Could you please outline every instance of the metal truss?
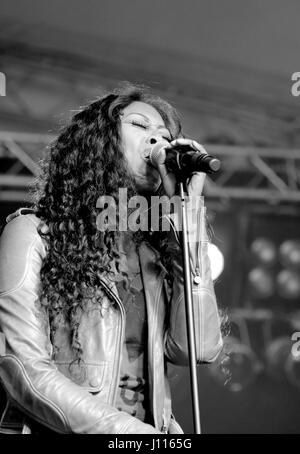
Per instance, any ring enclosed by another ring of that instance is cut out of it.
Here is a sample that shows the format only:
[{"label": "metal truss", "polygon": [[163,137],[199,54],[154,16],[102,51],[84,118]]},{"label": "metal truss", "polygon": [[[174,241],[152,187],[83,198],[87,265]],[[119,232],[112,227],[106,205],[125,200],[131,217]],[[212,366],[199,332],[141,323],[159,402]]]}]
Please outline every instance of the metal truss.
[{"label": "metal truss", "polygon": [[[0,69],[7,77],[7,97],[1,97],[0,114],[2,129],[13,129],[20,132],[0,132],[0,201],[26,201],[28,186],[38,171],[38,160],[42,158],[44,149],[54,137],[44,131],[57,131],[57,123],[64,122],[66,113],[90,101],[108,89],[115,87],[120,80],[140,80],[147,83],[147,79],[160,80],[160,93],[176,101],[177,107],[183,108],[197,126],[191,126],[189,133],[194,137],[198,137],[197,123],[205,118],[215,132],[201,140],[209,153],[220,158],[223,167],[218,174],[207,178],[204,191],[208,201],[225,203],[234,200],[241,203],[245,200],[254,201],[262,205],[297,204],[300,200],[300,178],[299,173],[300,149],[296,149],[300,140],[298,106],[278,101],[272,94],[277,92],[277,86],[264,98],[216,84],[222,78],[214,76],[214,69],[204,65],[200,73],[205,74],[200,81],[188,81],[173,73],[163,73],[164,55],[158,55],[151,70],[144,70],[138,59],[146,54],[137,49],[119,59],[124,50],[120,45],[112,47],[111,43],[104,43],[99,51],[100,61],[90,59],[31,46],[17,42],[3,40],[0,46],[1,59]],[[235,81],[244,80],[244,73],[235,74]],[[220,127],[230,137],[220,137]],[[208,143],[230,143],[235,145],[213,145]],[[249,148],[246,143],[256,144]],[[32,133],[22,133],[25,129]],[[228,74],[224,74],[224,79],[228,78]]]},{"label": "metal truss", "polygon": [[[17,129],[24,129],[32,131],[47,131],[60,122],[65,120],[64,116],[71,110],[93,99],[103,91],[103,87],[93,71],[82,74],[78,67],[74,68],[74,61],[64,61],[65,68],[59,56],[33,53],[28,48],[23,55],[18,47],[11,50],[6,48],[6,54],[1,57],[0,70],[5,74],[7,82],[7,96],[1,98],[0,111],[0,116],[2,123],[10,125]],[[86,67],[82,61],[82,67]]]},{"label": "metal truss", "polygon": [[28,189],[30,184],[38,174],[39,170],[38,162],[43,156],[43,151],[53,138],[51,135],[11,132],[0,132],[0,202],[28,202]]},{"label": "metal truss", "polygon": [[248,147],[213,145],[207,145],[206,148],[209,154],[216,156],[221,160],[222,166],[218,174],[206,182],[205,191],[206,196],[210,198],[217,198],[223,200],[235,199],[240,201],[249,200],[272,204],[285,203],[291,203],[295,204],[300,202],[300,150],[292,149],[275,149]]},{"label": "metal truss", "polygon": [[[287,203],[298,204],[300,200],[300,150],[277,149],[231,146],[211,145],[207,144],[205,147],[209,154],[216,156],[221,160],[222,166],[219,173],[206,179],[204,193],[208,200],[218,200],[222,201],[235,200],[239,201],[248,200],[255,201],[265,204],[274,204]],[[55,137],[51,135],[30,133],[0,132],[0,183],[0,201],[25,201],[28,190],[28,185],[38,173],[38,161],[42,159],[44,150]]]}]

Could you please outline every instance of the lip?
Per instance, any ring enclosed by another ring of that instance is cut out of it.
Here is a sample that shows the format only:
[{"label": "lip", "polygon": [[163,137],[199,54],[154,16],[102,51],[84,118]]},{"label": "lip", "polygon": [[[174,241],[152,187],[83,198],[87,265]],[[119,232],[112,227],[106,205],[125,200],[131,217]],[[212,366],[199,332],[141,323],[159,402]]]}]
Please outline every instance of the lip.
[{"label": "lip", "polygon": [[159,173],[157,168],[152,164],[149,156],[145,156],[144,158],[143,156],[143,159],[146,164],[146,166],[151,168],[151,172],[154,172],[152,171]]},{"label": "lip", "polygon": [[150,162],[150,155],[151,149],[152,148],[149,147],[145,148],[142,152],[142,158],[145,160]]},{"label": "lip", "polygon": [[150,157],[151,147],[147,148],[143,151],[141,156],[143,160],[146,164],[146,166],[151,168],[151,171],[155,171],[158,172],[157,168],[151,163]]}]

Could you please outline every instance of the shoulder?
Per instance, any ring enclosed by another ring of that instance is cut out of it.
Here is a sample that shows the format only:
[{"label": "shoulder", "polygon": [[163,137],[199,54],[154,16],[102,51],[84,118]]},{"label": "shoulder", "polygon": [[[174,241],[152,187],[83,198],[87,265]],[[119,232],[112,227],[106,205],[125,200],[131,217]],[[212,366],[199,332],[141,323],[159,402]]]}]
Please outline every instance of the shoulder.
[{"label": "shoulder", "polygon": [[[5,243],[12,241],[18,241],[16,242],[24,241],[40,237],[38,231],[38,227],[43,224],[40,218],[35,215],[34,210],[26,208],[21,208],[6,217],[6,223],[4,226],[0,241],[2,245]],[[47,229],[44,227],[43,232]]]},{"label": "shoulder", "polygon": [[42,221],[32,212],[24,214],[18,210],[7,217],[5,226],[0,238],[0,292],[6,291],[21,282],[30,270],[34,268],[39,269],[42,261],[46,254],[44,242],[36,229]]}]

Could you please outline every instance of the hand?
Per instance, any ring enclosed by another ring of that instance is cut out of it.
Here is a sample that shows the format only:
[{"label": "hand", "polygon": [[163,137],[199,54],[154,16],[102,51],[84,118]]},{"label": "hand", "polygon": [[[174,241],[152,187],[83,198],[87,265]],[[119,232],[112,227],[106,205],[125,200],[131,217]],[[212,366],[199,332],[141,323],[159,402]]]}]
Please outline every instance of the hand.
[{"label": "hand", "polygon": [[[167,170],[164,163],[166,154],[165,150],[173,146],[180,145],[189,145],[193,149],[202,153],[203,154],[207,154],[207,153],[203,146],[194,140],[182,138],[178,138],[180,139],[173,140],[170,144],[165,147],[164,152],[162,156],[161,163],[159,163],[158,168],[164,189],[165,192],[168,197],[172,197],[175,193],[176,187],[176,179],[175,175]],[[202,194],[206,174],[202,172],[196,172],[191,175],[187,184],[188,196],[198,196]]]}]

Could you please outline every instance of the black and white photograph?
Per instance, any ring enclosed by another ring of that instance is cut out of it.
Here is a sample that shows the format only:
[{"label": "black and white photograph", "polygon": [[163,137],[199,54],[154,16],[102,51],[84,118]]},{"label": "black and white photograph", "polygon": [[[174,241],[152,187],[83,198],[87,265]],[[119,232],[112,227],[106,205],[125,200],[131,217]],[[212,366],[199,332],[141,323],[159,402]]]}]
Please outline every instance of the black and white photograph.
[{"label": "black and white photograph", "polygon": [[53,436],[58,435],[102,435],[99,446],[143,452],[196,448],[200,435],[300,434],[300,3],[296,0],[85,0],[2,0],[0,8],[0,438],[7,441],[7,435]]}]

